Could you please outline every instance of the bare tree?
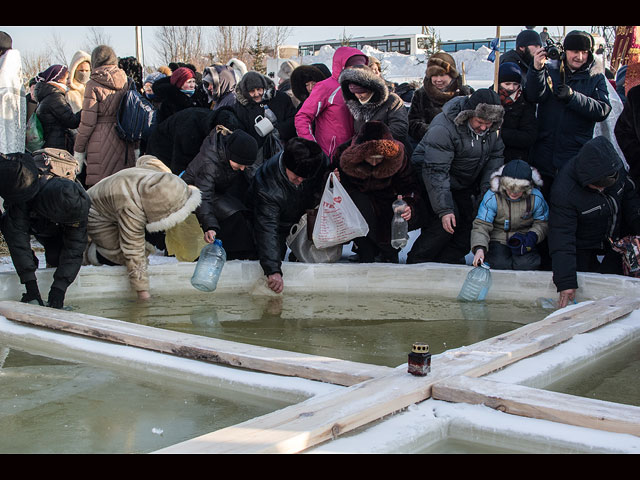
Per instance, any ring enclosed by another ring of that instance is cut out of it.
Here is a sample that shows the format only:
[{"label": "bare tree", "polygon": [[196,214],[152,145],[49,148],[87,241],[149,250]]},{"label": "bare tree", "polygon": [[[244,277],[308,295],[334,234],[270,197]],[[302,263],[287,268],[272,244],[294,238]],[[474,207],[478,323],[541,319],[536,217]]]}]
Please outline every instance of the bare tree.
[{"label": "bare tree", "polygon": [[35,77],[38,73],[42,72],[52,65],[51,54],[48,52],[40,53],[26,52],[22,54],[22,63],[24,79],[25,84],[28,83],[28,80]]},{"label": "bare tree", "polygon": [[51,36],[51,41],[50,48],[54,61],[60,64],[67,65],[67,62],[65,50],[65,45],[63,40],[59,33],[60,32],[53,32]]},{"label": "bare tree", "polygon": [[160,57],[165,63],[178,62],[193,64],[196,68],[200,69],[204,68],[207,58],[211,55],[207,55],[203,47],[203,31],[201,26],[164,26],[159,28],[156,34]]},{"label": "bare tree", "polygon": [[100,27],[90,26],[88,29],[87,37],[85,41],[85,44],[82,49],[90,53],[92,52],[94,48],[100,45],[110,45],[111,41],[111,37]]},{"label": "bare tree", "polygon": [[249,51],[252,45],[255,34],[255,27],[251,26],[216,26],[214,34],[214,49],[217,60],[224,64],[232,58],[237,58],[246,63],[250,60],[250,55]]},{"label": "bare tree", "polygon": [[280,47],[285,44],[287,40],[291,35],[293,31],[293,26],[270,26],[272,27],[267,27],[267,29],[264,41],[273,51],[275,56],[279,56],[278,52]]}]

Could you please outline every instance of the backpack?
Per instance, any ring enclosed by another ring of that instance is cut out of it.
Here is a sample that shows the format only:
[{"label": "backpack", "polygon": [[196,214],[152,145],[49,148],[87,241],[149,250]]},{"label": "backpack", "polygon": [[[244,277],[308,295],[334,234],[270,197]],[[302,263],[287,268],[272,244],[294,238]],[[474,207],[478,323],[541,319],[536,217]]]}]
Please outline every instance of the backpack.
[{"label": "backpack", "polygon": [[143,140],[147,140],[155,124],[156,116],[156,111],[152,103],[136,90],[135,82],[128,76],[128,88],[120,103],[118,108],[117,119],[115,127],[118,135],[121,139],[128,143],[133,143]]}]

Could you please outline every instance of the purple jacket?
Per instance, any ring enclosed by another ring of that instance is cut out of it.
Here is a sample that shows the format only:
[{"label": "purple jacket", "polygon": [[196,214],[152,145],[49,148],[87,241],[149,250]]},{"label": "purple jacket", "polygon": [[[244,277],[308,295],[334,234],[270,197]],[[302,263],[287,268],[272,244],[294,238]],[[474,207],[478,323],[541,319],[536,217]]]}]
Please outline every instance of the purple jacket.
[{"label": "purple jacket", "polygon": [[322,149],[330,158],[340,144],[351,139],[355,133],[353,129],[353,118],[344,101],[338,79],[348,59],[356,55],[367,56],[358,49],[351,47],[340,47],[334,52],[332,68],[332,76],[320,82],[316,83],[310,95],[304,102],[295,117],[295,125],[298,136],[309,140],[316,141]]}]

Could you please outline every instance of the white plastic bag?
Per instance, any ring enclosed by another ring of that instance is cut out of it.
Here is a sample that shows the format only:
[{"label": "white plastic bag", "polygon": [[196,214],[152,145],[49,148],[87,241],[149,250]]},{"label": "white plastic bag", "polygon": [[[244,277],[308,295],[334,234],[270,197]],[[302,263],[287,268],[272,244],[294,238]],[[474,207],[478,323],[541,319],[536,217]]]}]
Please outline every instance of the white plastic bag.
[{"label": "white plastic bag", "polygon": [[327,181],[321,201],[313,232],[313,242],[317,248],[324,248],[347,243],[355,238],[367,236],[369,229],[368,224],[334,173],[331,173]]}]

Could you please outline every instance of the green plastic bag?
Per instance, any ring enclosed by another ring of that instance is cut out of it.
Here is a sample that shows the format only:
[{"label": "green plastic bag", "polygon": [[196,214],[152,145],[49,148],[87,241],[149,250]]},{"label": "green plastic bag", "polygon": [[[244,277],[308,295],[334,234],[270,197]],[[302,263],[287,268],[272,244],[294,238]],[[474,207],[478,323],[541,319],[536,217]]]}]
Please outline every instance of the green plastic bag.
[{"label": "green plastic bag", "polygon": [[27,151],[32,152],[40,149],[44,146],[45,142],[42,124],[41,123],[36,113],[34,112],[29,119],[27,124],[26,135],[26,147]]}]

